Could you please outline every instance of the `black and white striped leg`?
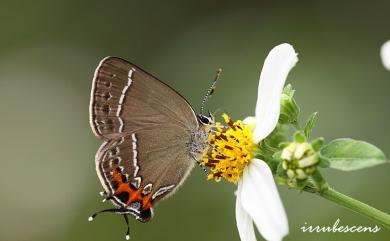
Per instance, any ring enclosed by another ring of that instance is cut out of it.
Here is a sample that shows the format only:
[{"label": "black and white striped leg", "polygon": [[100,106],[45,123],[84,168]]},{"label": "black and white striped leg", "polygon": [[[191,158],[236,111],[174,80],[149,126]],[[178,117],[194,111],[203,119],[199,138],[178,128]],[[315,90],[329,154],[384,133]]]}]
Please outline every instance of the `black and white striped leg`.
[{"label": "black and white striped leg", "polygon": [[128,218],[127,214],[123,214],[123,216],[125,220],[127,226],[126,237],[125,235],[126,240],[129,240],[130,238],[130,227]]}]

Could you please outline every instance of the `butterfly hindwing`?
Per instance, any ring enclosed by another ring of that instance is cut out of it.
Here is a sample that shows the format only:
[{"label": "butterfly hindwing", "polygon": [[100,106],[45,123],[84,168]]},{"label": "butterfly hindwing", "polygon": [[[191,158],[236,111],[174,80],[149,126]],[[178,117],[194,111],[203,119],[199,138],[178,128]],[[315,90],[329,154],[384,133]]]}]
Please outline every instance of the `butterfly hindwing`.
[{"label": "butterfly hindwing", "polygon": [[[115,205],[120,208],[129,208],[133,210],[133,216],[140,220],[139,214],[147,210],[151,210],[156,202],[161,199],[174,192],[186,178],[193,166],[194,162],[186,151],[181,147],[177,145],[177,138],[185,138],[185,136],[179,137],[175,135],[170,136],[168,131],[161,130],[165,135],[160,137],[162,142],[149,142],[154,135],[152,130],[145,130],[138,133],[133,133],[128,136],[106,142],[101,147],[96,157],[96,167],[98,174],[107,194]],[[169,165],[162,165],[162,161],[170,163]],[[167,156],[167,149],[171,150]],[[146,141],[148,145],[144,144]]]}]

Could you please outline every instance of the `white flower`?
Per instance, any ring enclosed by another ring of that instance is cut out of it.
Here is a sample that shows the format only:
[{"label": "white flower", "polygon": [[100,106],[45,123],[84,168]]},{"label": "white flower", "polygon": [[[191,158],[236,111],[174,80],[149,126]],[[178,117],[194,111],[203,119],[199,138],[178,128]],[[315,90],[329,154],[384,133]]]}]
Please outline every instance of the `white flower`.
[{"label": "white flower", "polygon": [[389,40],[382,45],[381,49],[380,54],[382,61],[382,62],[384,66],[387,70],[390,70],[390,40]]},{"label": "white flower", "polygon": [[[266,240],[273,241],[282,240],[284,236],[288,234],[288,223],[285,211],[277,190],[272,173],[268,165],[263,161],[259,159],[252,159],[244,169],[242,177],[238,182],[238,186],[236,202],[236,218],[239,234],[242,241],[256,241],[253,223],[254,222],[259,232]],[[247,117],[244,121],[245,124],[254,126],[253,137],[255,143],[258,143],[269,135],[274,129],[278,122],[280,111],[280,101],[285,81],[289,72],[297,61],[297,54],[291,45],[287,44],[282,44],[273,48],[265,60],[260,76],[258,92],[258,98],[256,106],[255,117]]]}]

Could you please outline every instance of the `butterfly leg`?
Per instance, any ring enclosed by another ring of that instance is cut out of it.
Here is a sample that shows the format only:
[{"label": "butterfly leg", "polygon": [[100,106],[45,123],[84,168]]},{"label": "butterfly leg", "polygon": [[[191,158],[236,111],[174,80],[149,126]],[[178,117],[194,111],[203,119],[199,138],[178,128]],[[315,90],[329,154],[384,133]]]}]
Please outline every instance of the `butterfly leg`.
[{"label": "butterfly leg", "polygon": [[130,239],[130,227],[128,218],[127,214],[123,214],[123,216],[125,220],[127,226],[126,237],[125,235],[127,241],[128,240]]},{"label": "butterfly leg", "polygon": [[93,221],[93,220],[98,214],[106,212],[115,213],[121,213],[122,209],[119,209],[113,208],[111,209],[107,209],[96,212],[88,218],[88,221]]},{"label": "butterfly leg", "polygon": [[191,155],[194,160],[205,173],[207,175],[208,175],[208,171],[206,169],[202,164],[201,162],[197,160],[194,156]]},{"label": "butterfly leg", "polygon": [[106,212],[120,214],[122,214],[125,220],[127,226],[126,237],[125,235],[126,240],[129,240],[130,238],[130,227],[128,217],[126,213],[124,213],[128,211],[129,210],[118,208],[120,209],[110,208],[112,209],[107,209],[96,212],[88,218],[88,221],[93,221],[93,220],[98,214]]}]

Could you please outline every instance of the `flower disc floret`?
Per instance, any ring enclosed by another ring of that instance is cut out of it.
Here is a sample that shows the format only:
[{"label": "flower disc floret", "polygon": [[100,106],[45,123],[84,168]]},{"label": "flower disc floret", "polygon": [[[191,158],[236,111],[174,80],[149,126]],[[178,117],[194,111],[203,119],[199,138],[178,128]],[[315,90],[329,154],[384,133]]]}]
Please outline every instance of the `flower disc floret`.
[{"label": "flower disc floret", "polygon": [[202,165],[210,168],[210,173],[208,176],[208,180],[213,179],[216,181],[220,181],[221,177],[232,183],[236,183],[240,178],[246,165],[253,159],[256,145],[253,141],[253,136],[251,126],[246,125],[240,120],[233,122],[227,114],[223,114],[222,117],[227,125],[225,126],[217,122],[217,127],[215,132],[209,136],[208,140],[209,148],[202,160]]}]

